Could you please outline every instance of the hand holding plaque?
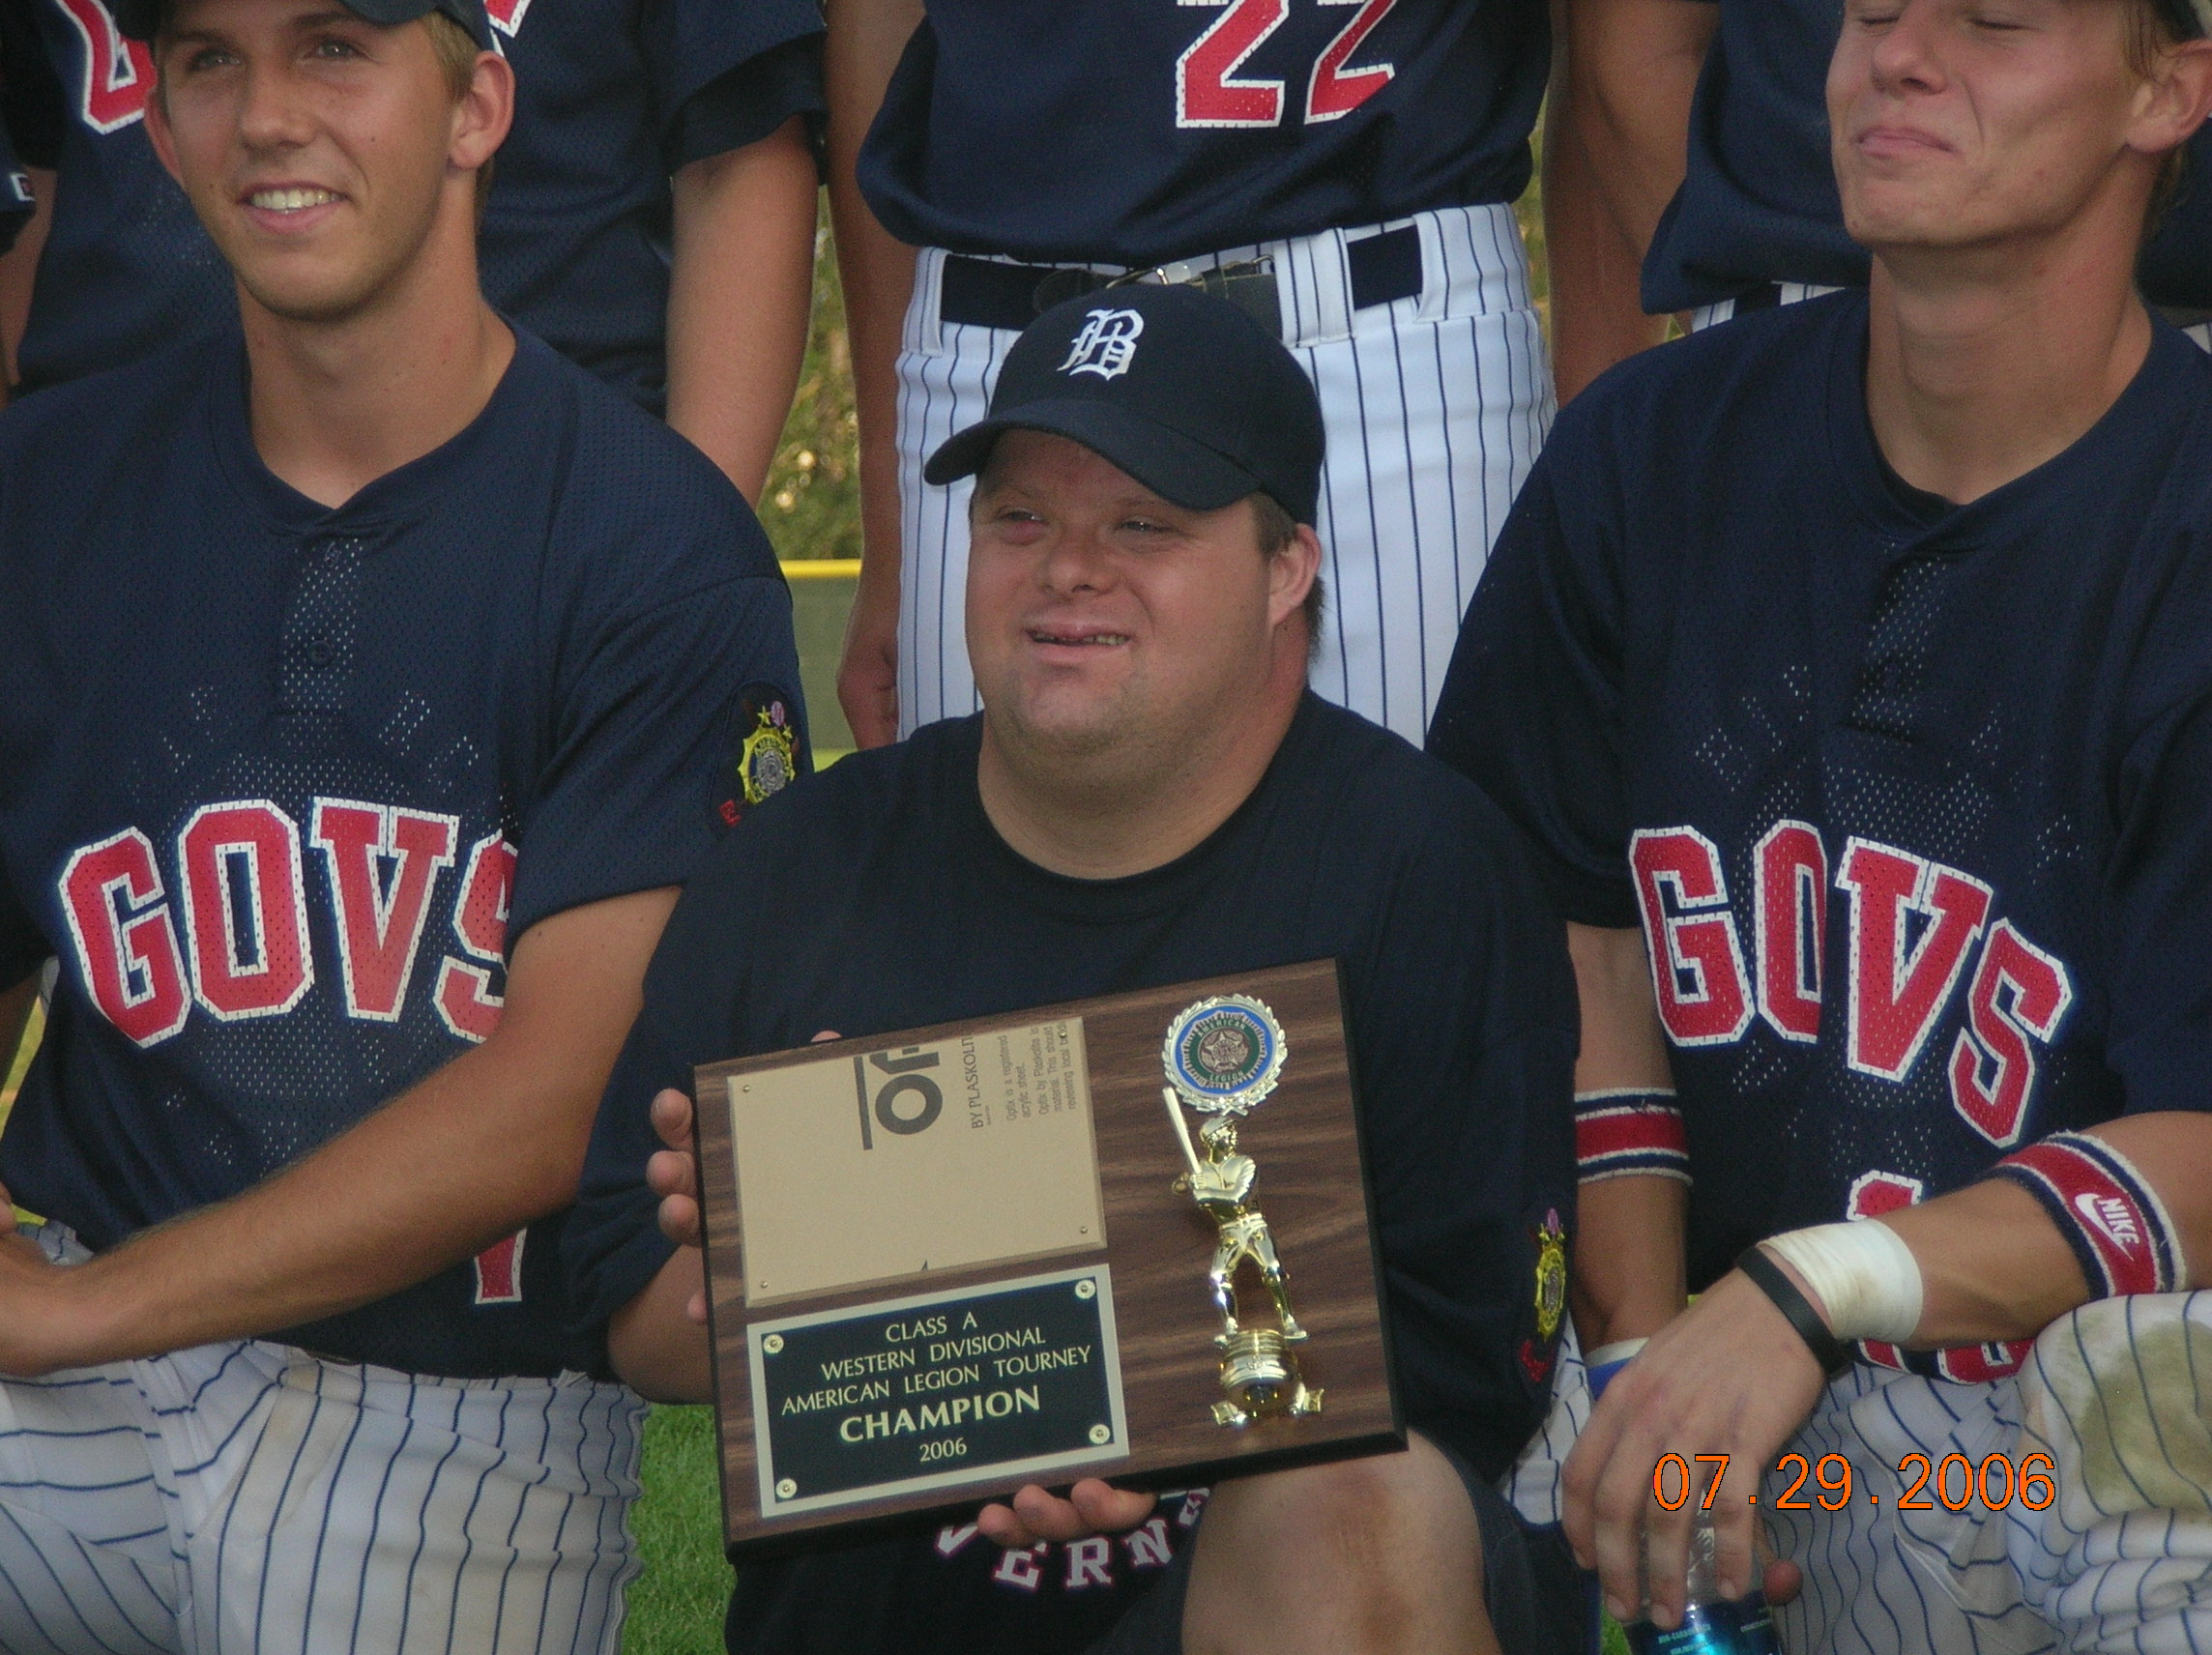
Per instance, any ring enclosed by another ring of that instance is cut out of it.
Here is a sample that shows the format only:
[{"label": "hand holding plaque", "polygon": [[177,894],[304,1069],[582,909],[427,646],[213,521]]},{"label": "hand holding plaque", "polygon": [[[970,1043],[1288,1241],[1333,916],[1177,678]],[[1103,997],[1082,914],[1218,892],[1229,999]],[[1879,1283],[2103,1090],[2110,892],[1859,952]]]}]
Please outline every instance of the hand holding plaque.
[{"label": "hand holding plaque", "polygon": [[[700,1150],[727,1538],[733,1552],[925,1514],[965,1513],[1026,1483],[1097,1476],[1151,1489],[1403,1444],[1383,1350],[1379,1282],[1336,971],[1326,961],[712,1065],[698,1071]],[[1265,1146],[1238,1144],[1266,1101]],[[1295,1311],[1284,1256],[1300,1271]]]}]

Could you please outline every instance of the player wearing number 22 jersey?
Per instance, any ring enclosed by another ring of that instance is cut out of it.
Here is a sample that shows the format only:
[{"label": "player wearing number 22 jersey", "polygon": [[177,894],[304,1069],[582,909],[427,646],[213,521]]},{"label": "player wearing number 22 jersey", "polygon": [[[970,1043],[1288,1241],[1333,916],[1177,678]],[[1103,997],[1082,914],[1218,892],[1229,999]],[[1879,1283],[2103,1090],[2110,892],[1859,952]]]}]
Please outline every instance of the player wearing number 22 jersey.
[{"label": "player wearing number 22 jersey", "polygon": [[[1549,369],[1511,204],[1530,177],[1528,141],[1550,62],[1546,8],[1535,0],[933,0],[897,67],[857,162],[857,186],[884,229],[919,249],[897,370],[900,545],[895,684],[900,730],[976,710],[961,621],[966,485],[924,486],[922,456],[980,414],[1013,337],[1048,305],[1161,265],[1172,281],[1213,274],[1295,354],[1320,392],[1329,432],[1320,529],[1330,605],[1316,654],[1316,689],[1417,742],[1425,729],[1467,599],[1552,414]],[[849,655],[845,697],[888,584],[867,575]]]}]

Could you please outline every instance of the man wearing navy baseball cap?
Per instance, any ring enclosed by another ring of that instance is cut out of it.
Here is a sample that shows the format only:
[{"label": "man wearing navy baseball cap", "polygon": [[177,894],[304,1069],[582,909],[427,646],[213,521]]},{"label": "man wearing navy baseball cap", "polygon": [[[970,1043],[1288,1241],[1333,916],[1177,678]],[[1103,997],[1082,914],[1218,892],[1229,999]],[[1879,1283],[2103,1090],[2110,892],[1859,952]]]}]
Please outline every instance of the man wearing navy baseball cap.
[{"label": "man wearing navy baseball cap", "polygon": [[576,1298],[608,1323],[615,1369],[652,1397],[704,1399],[710,1388],[685,1091],[694,1063],[1321,957],[1343,963],[1409,1451],[1154,1497],[1084,1481],[1063,1499],[1034,1488],[934,1535],[815,1553],[745,1569],[729,1615],[729,1648],[792,1655],[1248,1649],[1258,1627],[1271,1651],[1576,1649],[1573,1576],[1557,1541],[1526,1533],[1490,1486],[1537,1424],[1550,1385],[1572,1174],[1567,1120],[1575,1000],[1557,926],[1534,900],[1518,842],[1482,795],[1390,734],[1307,691],[1321,547],[1314,525],[1324,432],[1313,389],[1283,346],[1229,303],[1189,289],[1131,284],[1048,310],[1012,348],[987,416],[930,457],[931,483],[974,474],[965,623],[984,710],[842,761],[744,822],[688,886],[648,978],[647,1002],[604,1098],[566,1251]]},{"label": "man wearing navy baseball cap", "polygon": [[[480,51],[497,50],[482,0],[339,0],[344,8],[366,21],[390,28],[436,14],[454,23]],[[112,0],[118,29],[129,38],[153,42],[164,17],[175,10],[174,0]]]}]

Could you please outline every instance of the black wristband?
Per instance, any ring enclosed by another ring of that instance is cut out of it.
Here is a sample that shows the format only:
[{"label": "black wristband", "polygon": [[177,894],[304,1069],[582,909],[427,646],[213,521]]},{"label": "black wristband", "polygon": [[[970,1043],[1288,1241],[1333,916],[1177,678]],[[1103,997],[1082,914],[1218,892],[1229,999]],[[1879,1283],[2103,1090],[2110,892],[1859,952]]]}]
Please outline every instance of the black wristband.
[{"label": "black wristband", "polygon": [[1757,1286],[1785,1317],[1814,1355],[1827,1378],[1833,1379],[1850,1367],[1854,1358],[1850,1350],[1835,1337],[1807,1298],[1776,1263],[1754,1244],[1738,1257],[1734,1265]]}]

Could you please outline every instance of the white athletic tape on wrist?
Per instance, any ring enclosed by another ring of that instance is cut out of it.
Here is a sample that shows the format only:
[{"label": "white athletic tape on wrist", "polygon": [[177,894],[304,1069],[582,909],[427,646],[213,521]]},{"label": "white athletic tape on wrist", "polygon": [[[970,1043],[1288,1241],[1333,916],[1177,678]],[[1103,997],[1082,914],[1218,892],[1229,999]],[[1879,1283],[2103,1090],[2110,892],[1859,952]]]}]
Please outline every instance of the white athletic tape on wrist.
[{"label": "white athletic tape on wrist", "polygon": [[1897,1344],[1908,1342],[1919,1324],[1923,1303],[1923,1275],[1909,1246],[1888,1227],[1871,1218],[1806,1228],[1766,1238],[1761,1245],[1791,1265],[1819,1299],[1829,1329],[1840,1342],[1872,1339]]},{"label": "white athletic tape on wrist", "polygon": [[1674,1091],[1655,1089],[1614,1089],[1577,1092],[1574,1099],[1578,1182],[1585,1183],[1624,1176],[1656,1176],[1690,1181],[1685,1129]]},{"label": "white athletic tape on wrist", "polygon": [[2188,1279],[2186,1263],[2169,1215],[2151,1185],[2126,1157],[2103,1140],[2081,1133],[2059,1133],[2001,1160],[1989,1175],[2019,1183],[2036,1197],[2074,1251],[2093,1297],[2173,1292]]}]

